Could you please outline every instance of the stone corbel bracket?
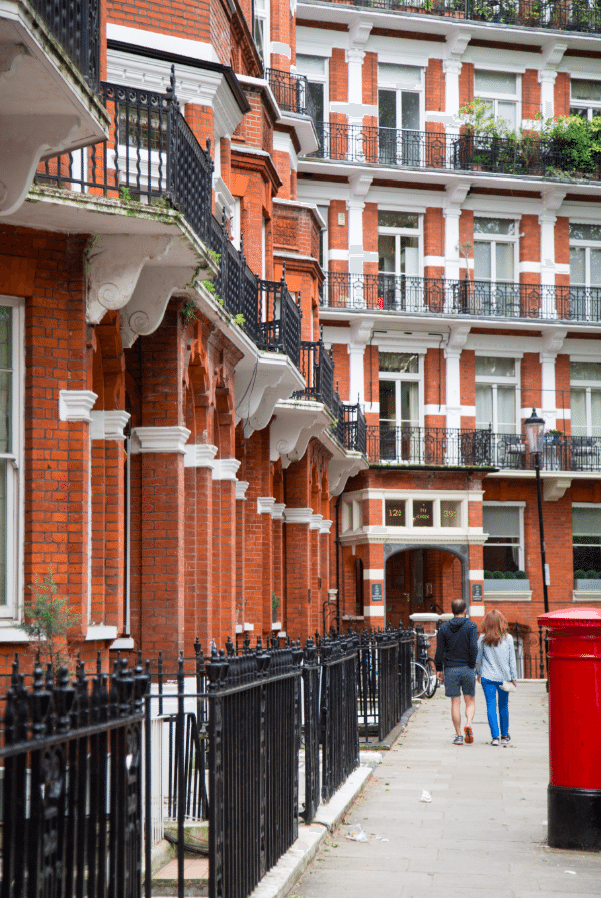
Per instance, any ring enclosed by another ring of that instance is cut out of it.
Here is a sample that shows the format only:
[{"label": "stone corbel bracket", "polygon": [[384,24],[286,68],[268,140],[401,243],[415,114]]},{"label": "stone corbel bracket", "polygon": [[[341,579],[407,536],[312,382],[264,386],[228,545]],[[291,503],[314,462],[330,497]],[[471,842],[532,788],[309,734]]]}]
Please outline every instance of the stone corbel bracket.
[{"label": "stone corbel bracket", "polygon": [[558,477],[543,478],[543,490],[544,500],[553,502],[557,501],[564,496],[566,491],[571,485],[572,481],[571,477],[558,476]]},{"label": "stone corbel bracket", "polygon": [[102,235],[96,237],[88,250],[86,261],[87,300],[86,317],[89,324],[98,324],[108,310],[122,310],[131,300],[139,280],[143,268],[148,261],[160,261],[169,250],[174,238],[167,236],[142,236]]},{"label": "stone corbel bracket", "polygon": [[329,463],[328,476],[331,497],[340,495],[343,491],[349,478],[354,476],[368,467],[365,460],[359,452],[355,454],[348,454],[342,458],[332,458]]},{"label": "stone corbel bracket", "polygon": [[303,388],[304,380],[287,356],[273,353],[263,353],[259,357],[246,360],[238,365],[235,370],[235,394],[238,399],[236,407],[236,425],[241,419],[244,423],[244,434],[247,439],[255,432],[266,427],[273,415],[276,404],[287,399],[295,391]]},{"label": "stone corbel bracket", "polygon": [[41,158],[51,150],[57,154],[72,143],[73,136],[82,125],[78,115],[22,115],[0,116],[0,170],[2,177],[0,184],[0,216],[10,215],[20,207],[25,200]]},{"label": "stone corbel bracket", "polygon": [[283,468],[287,468],[291,462],[302,458],[312,437],[317,436],[330,426],[331,420],[322,404],[304,401],[292,401],[288,404],[281,403],[276,406],[275,417],[270,426],[270,459],[274,462],[281,458]]},{"label": "stone corbel bracket", "polygon": [[173,294],[182,291],[194,278],[195,269],[183,267],[167,267],[152,265],[145,265],[140,272],[135,288],[127,304],[121,313],[121,335],[124,348],[130,348],[138,336],[152,334],[161,323],[169,300]]}]

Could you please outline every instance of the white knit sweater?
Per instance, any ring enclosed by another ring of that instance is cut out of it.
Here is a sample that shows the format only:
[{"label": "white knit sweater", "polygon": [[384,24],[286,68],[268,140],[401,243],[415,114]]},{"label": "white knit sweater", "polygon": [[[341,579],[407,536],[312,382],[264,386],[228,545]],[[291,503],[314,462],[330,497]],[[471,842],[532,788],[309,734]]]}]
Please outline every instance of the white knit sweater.
[{"label": "white knit sweater", "polygon": [[478,652],[476,662],[476,673],[491,681],[497,682],[517,680],[517,667],[513,637],[509,633],[497,646],[485,645],[482,634],[478,640]]}]

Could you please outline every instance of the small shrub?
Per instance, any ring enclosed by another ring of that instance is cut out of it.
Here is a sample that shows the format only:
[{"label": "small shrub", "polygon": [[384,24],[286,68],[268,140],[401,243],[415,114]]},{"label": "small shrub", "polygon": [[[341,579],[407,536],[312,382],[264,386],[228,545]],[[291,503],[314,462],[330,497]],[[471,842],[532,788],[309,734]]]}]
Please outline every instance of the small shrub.
[{"label": "small shrub", "polygon": [[505,579],[505,573],[500,571],[497,571],[493,572],[493,579]]},{"label": "small shrub", "polygon": [[600,576],[598,572],[593,570],[590,570],[586,572],[586,579],[592,580],[593,579],[600,579]]},{"label": "small shrub", "polygon": [[489,570],[484,570],[483,575],[484,579],[493,579],[493,572]]},{"label": "small shrub", "polygon": [[521,570],[519,570],[515,572],[515,578],[518,579],[523,580],[528,579],[526,572]]},{"label": "small shrub", "polygon": [[585,579],[586,577],[586,571],[582,569],[579,569],[574,571],[574,579]]},{"label": "small shrub", "polygon": [[516,578],[516,573],[512,571],[507,571],[504,578],[507,580],[515,580]]},{"label": "small shrub", "polygon": [[53,568],[49,567],[47,574],[41,577],[35,573],[33,585],[28,586],[34,596],[24,602],[24,620],[22,627],[31,639],[30,651],[32,650],[41,663],[49,663],[56,675],[62,666],[67,666],[71,672],[74,668],[74,656],[67,642],[69,629],[79,623],[81,616],[73,611],[69,604],[69,597],[58,595],[58,586],[55,581]]}]

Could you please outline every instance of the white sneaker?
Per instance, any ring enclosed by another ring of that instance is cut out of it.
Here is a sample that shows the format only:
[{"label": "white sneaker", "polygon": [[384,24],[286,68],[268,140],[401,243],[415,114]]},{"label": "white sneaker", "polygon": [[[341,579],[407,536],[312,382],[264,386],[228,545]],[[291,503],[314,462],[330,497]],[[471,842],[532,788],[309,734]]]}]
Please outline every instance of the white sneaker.
[{"label": "white sneaker", "polygon": [[503,745],[508,745],[511,740],[511,738],[509,734],[506,736],[501,736],[500,743]]},{"label": "white sneaker", "polygon": [[497,737],[495,737],[491,739],[491,743],[489,743],[493,746],[499,746],[499,738]]}]

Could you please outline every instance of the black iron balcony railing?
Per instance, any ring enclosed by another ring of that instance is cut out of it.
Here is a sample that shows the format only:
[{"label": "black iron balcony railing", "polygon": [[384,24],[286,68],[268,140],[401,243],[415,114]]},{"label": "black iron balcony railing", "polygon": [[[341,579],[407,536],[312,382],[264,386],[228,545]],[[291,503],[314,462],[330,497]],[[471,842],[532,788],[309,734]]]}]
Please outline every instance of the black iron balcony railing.
[{"label": "black iron balcony railing", "polygon": [[305,389],[294,394],[295,398],[308,399],[323,403],[329,410],[333,412],[334,382],[333,378],[334,366],[331,354],[325,348],[323,342],[319,341],[302,341],[300,349],[300,370],[306,382]]},{"label": "black iron balcony railing", "polygon": [[315,108],[306,76],[299,74],[271,68],[265,70],[267,79],[278,105],[282,111],[308,116],[315,120]]},{"label": "black iron balcony railing", "polygon": [[374,126],[352,125],[334,122],[325,122],[318,125],[319,148],[310,157],[350,163],[396,166],[423,169],[439,169],[455,171],[478,171],[510,175],[527,176],[548,180],[601,180],[601,154],[593,154],[587,163],[575,162],[579,158],[569,141],[555,141],[539,138],[535,135],[521,139],[499,138],[486,135],[461,134],[455,135],[434,131],[398,130]]},{"label": "black iron balcony railing", "polygon": [[428,278],[382,274],[353,274],[328,271],[321,292],[321,308],[346,309],[357,311],[371,310],[416,314],[462,315],[500,319],[514,318],[521,319],[556,320],[589,323],[601,322],[601,288],[593,287],[550,285]]},{"label": "black iron balcony railing", "polygon": [[[405,425],[397,426],[382,423],[367,426],[367,456],[372,464],[386,463],[390,464],[416,466],[487,467],[516,470],[534,470],[534,459],[521,435],[494,433],[487,429],[454,429]],[[573,436],[544,440],[540,453],[540,465],[542,470],[596,472],[601,471],[601,437]]]},{"label": "black iron balcony railing", "polygon": [[343,405],[343,416],[344,444],[347,449],[357,451],[365,456],[367,449],[367,428],[365,416],[359,402],[355,405]]},{"label": "black iron balcony railing", "polygon": [[601,9],[594,0],[524,0],[414,0],[341,0],[332,0],[336,3],[373,9],[383,9],[395,12],[407,12],[456,19],[461,19],[487,23],[590,33],[601,33]]},{"label": "black iron balcony railing", "polygon": [[103,82],[100,86],[100,95],[111,117],[111,135],[109,139],[86,148],[51,158],[38,167],[37,183],[71,189],[74,193],[141,201],[149,205],[168,202],[182,213],[192,228],[203,241],[208,242],[211,230],[212,175],[213,167],[209,151],[202,148],[180,112],[174,90],[175,80],[172,72],[171,90],[163,94]]},{"label": "black iron balcony railing", "polygon": [[281,281],[273,281],[258,279],[261,338],[258,345],[265,350],[285,353],[293,362],[300,369],[301,351],[301,311],[287,289],[284,270]]},{"label": "black iron balcony railing", "polygon": [[53,35],[82,74],[92,90],[97,93],[99,88],[100,58],[100,0],[32,0],[32,5],[39,14]]}]

